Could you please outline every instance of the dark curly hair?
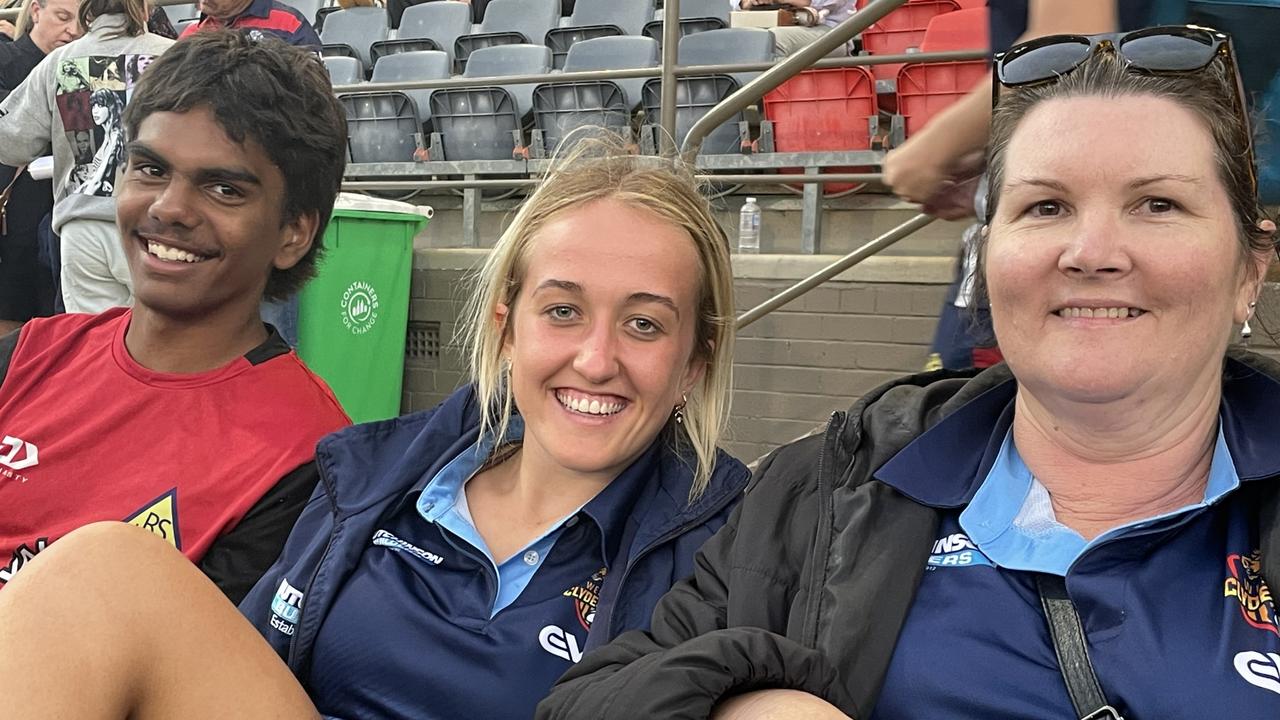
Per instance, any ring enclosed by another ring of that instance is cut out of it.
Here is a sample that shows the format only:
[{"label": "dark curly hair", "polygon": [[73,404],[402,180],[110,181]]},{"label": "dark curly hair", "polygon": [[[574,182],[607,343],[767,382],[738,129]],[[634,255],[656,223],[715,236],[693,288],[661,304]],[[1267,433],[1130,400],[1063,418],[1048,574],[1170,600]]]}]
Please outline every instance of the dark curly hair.
[{"label": "dark curly hair", "polygon": [[270,36],[255,40],[236,30],[203,31],[176,43],[147,68],[123,114],[127,137],[135,136],[143,119],[156,112],[185,112],[207,106],[225,133],[238,144],[250,140],[261,146],[283,175],[285,190],[282,224],[313,211],[319,215],[311,250],[294,266],[286,270],[272,269],[263,296],[276,301],[294,295],[315,273],[316,262],[322,251],[321,240],[341,184],[346,158],[347,127],[345,113],[332,91],[328,76],[318,56]]}]

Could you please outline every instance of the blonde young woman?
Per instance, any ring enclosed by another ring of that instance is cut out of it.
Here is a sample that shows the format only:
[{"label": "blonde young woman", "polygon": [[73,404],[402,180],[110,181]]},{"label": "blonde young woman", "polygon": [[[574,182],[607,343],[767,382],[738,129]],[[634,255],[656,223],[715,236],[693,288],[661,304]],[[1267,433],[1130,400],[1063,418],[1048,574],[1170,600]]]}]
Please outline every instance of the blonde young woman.
[{"label": "blonde young woman", "polygon": [[40,555],[0,594],[0,668],[58,667],[59,673],[43,673],[7,711],[18,717],[185,717],[217,710],[229,717],[308,717],[527,718],[554,681],[586,651],[630,629],[646,628],[656,599],[692,569],[693,552],[725,521],[746,487],[747,469],[715,448],[728,406],[733,301],[727,241],[687,172],[659,159],[583,153],[565,162],[524,205],[483,266],[466,320],[472,382],[433,410],[341,431],[321,441],[316,456],[322,480],[276,563],[241,605],[248,623],[177,554],[126,525],[99,525],[71,534]]}]

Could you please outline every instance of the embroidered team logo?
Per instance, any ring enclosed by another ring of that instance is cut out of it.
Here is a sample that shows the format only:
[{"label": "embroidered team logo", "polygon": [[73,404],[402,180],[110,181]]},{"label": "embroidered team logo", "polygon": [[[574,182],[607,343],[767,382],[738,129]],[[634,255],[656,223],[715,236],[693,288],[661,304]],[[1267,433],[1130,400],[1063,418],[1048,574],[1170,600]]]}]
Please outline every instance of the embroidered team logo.
[{"label": "embroidered team logo", "polygon": [[272,615],[269,622],[272,627],[287,636],[292,636],[296,629],[296,625],[299,620],[304,599],[304,593],[291,585],[286,578],[282,578],[271,604]]},{"label": "embroidered team logo", "polygon": [[965,533],[953,533],[940,538],[935,542],[927,562],[929,571],[941,567],[993,566],[991,562],[976,546]]},{"label": "embroidered team logo", "polygon": [[149,531],[170,543],[175,549],[182,550],[178,521],[177,502],[177,489],[173,488],[151,501],[123,521]]},{"label": "embroidered team logo", "polygon": [[590,577],[586,582],[572,587],[564,591],[563,595],[572,599],[575,605],[576,617],[584,629],[589,631],[593,622],[599,599],[599,593],[604,578],[607,573],[607,568],[601,568]]},{"label": "embroidered team logo", "polygon": [[1280,627],[1277,627],[1275,606],[1272,595],[1261,574],[1260,551],[1255,551],[1247,555],[1233,554],[1227,557],[1228,576],[1224,584],[1224,596],[1237,599],[1243,618],[1251,626],[1280,635]]},{"label": "embroidered team logo", "polygon": [[425,550],[405,541],[385,530],[379,529],[372,538],[372,544],[408,553],[433,565],[439,565],[443,562],[444,558],[438,554]]}]

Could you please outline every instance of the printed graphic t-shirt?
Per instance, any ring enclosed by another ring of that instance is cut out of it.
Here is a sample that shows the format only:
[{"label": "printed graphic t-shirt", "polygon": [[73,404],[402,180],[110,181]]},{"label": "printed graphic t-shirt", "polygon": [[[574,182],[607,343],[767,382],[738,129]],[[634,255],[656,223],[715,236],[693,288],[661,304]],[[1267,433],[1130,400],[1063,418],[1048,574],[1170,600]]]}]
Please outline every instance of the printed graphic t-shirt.
[{"label": "printed graphic t-shirt", "polygon": [[265,358],[264,345],[220,368],[198,374],[164,374],[145,369],[130,356],[123,342],[132,312],[121,307],[99,315],[64,315],[31,321],[23,327],[0,390],[0,534],[0,588],[36,553],[73,529],[95,521],[120,519],[150,530],[198,562],[216,539],[230,530],[283,477],[313,460],[317,439],[350,423],[331,391],[290,350]]},{"label": "printed graphic t-shirt", "polygon": [[122,114],[147,66],[173,44],[172,40],[148,33],[130,37],[125,31],[125,17],[117,12],[96,17],[83,37],[53,50],[0,105],[0,162],[12,165],[24,164],[45,153],[51,142],[55,167],[53,229],[58,233],[67,221],[84,219],[115,222],[114,184],[116,172],[123,164],[125,141]]}]

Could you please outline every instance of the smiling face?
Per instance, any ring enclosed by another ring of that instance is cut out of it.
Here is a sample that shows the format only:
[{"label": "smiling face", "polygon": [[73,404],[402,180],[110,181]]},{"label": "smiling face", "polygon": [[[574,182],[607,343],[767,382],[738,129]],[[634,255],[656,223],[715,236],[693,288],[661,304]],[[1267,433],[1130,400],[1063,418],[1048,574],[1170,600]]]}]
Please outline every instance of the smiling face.
[{"label": "smiling face", "polygon": [[1264,266],[1252,257],[1247,270],[1227,193],[1219,177],[1213,139],[1200,117],[1169,99],[1141,96],[1064,98],[1042,102],[1023,119],[1009,141],[998,208],[990,226],[985,265],[994,327],[1003,354],[1024,388],[1082,402],[1106,402],[1144,393],[1183,393],[1219,380],[1221,362],[1233,324],[1245,320]]},{"label": "smiling face", "polygon": [[608,198],[561,212],[531,238],[517,297],[510,309],[500,305],[497,318],[506,331],[503,355],[510,360],[512,392],[525,423],[524,454],[574,472],[616,476],[651,444],[682,399],[702,374],[705,363],[694,353],[701,275],[699,258],[687,233],[645,211]]},{"label": "smiling face", "polygon": [[317,218],[314,213],[289,220],[283,218],[284,178],[261,147],[251,140],[239,144],[228,137],[207,108],[200,107],[184,113],[158,112],[143,119],[127,150],[128,161],[116,194],[117,220],[133,282],[136,305],[170,316],[207,317],[215,313],[256,314],[271,268],[291,268],[310,246]]}]

